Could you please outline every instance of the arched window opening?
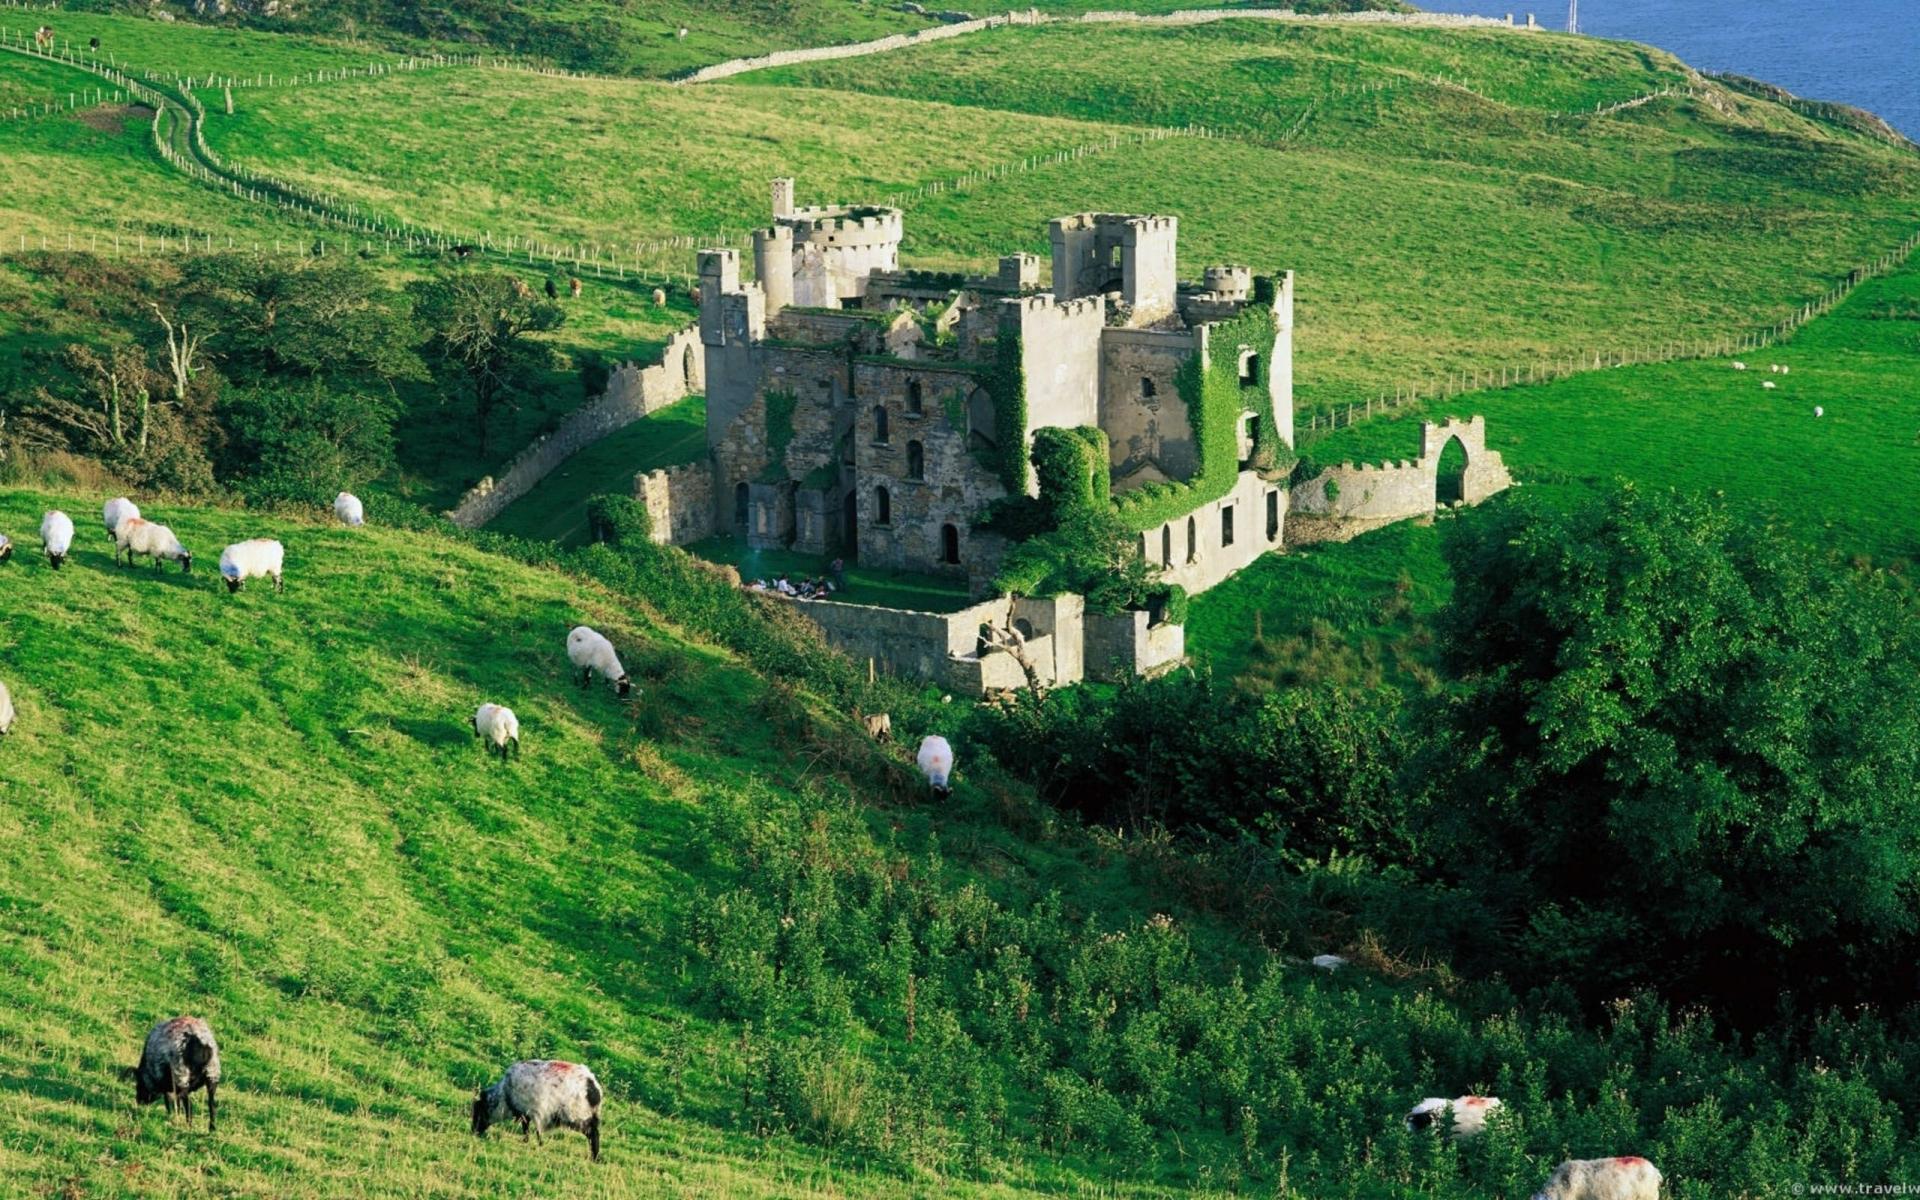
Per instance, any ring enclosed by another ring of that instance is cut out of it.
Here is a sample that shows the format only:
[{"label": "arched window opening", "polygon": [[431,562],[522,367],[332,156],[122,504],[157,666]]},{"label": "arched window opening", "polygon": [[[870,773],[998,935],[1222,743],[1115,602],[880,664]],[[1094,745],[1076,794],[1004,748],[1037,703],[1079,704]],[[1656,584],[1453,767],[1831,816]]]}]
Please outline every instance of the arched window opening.
[{"label": "arched window opening", "polygon": [[1154,379],[1143,375],[1139,380],[1141,398],[1150,400],[1156,397],[1157,391]]},{"label": "arched window opening", "polygon": [[1187,522],[1187,563],[1197,562],[1198,551],[1196,519],[1190,516]]},{"label": "arched window opening", "polygon": [[1221,546],[1231,546],[1234,542],[1234,506],[1228,505],[1221,508]]},{"label": "arched window opening", "polygon": [[1241,386],[1245,387],[1252,386],[1257,383],[1260,361],[1259,356],[1255,351],[1248,350],[1242,351],[1239,361],[1239,381]]},{"label": "arched window opening", "polygon": [[956,565],[960,563],[960,543],[959,532],[956,526],[952,524],[944,524],[941,532],[942,542],[942,562],[951,565]]},{"label": "arched window opening", "polygon": [[998,442],[995,411],[991,395],[983,388],[977,388],[969,395],[966,405],[967,434],[969,449],[996,447]]},{"label": "arched window opening", "polygon": [[874,441],[878,444],[885,444],[889,442],[889,434],[888,413],[884,406],[875,406],[872,412],[874,427]]},{"label": "arched window opening", "polygon": [[875,489],[875,511],[876,523],[882,525],[890,524],[891,518],[891,502],[889,490],[883,486]]},{"label": "arched window opening", "polygon": [[1277,490],[1269,490],[1266,496],[1266,535],[1270,542],[1277,540],[1280,532],[1280,515]]},{"label": "arched window opening", "polygon": [[1165,524],[1161,532],[1161,562],[1164,567],[1171,567],[1173,563],[1171,524]]},{"label": "arched window opening", "polygon": [[923,386],[918,380],[909,383],[907,390],[907,411],[912,414],[919,415],[923,410]]},{"label": "arched window opening", "polygon": [[907,445],[907,479],[914,481],[924,481],[925,477],[924,460],[924,449],[922,443],[918,441],[910,441]]}]

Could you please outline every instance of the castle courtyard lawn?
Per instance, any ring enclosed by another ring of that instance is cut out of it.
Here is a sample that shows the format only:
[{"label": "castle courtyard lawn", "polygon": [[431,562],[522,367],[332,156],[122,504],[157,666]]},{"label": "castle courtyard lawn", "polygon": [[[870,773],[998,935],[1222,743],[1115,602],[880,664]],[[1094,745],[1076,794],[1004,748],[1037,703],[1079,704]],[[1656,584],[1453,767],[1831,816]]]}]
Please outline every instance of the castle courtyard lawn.
[{"label": "castle courtyard lawn", "polygon": [[587,541],[586,502],[598,494],[632,495],[634,475],[662,467],[698,462],[705,454],[705,397],[693,396],[655,412],[611,434],[569,457],[536,485],[487,524],[487,530],[574,546]]},{"label": "castle courtyard lawn", "polygon": [[[833,601],[924,612],[956,612],[971,602],[964,584],[918,573],[864,568],[849,560],[846,567],[847,589],[832,596]],[[771,580],[783,571],[794,580],[826,576],[834,555],[820,556],[789,551],[755,550],[747,546],[743,538],[730,535],[710,538],[684,547],[704,559],[737,568],[744,583],[757,579]]]}]

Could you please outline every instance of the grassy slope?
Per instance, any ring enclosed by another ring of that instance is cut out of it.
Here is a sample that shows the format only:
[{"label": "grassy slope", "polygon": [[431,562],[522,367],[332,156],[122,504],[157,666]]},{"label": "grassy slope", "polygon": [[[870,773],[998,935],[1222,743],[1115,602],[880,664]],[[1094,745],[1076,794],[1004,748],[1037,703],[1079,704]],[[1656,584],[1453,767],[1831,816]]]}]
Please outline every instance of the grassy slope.
[{"label": "grassy slope", "polygon": [[[1897,564],[1920,558],[1920,507],[1900,500],[1900,489],[1920,472],[1920,261],[1862,286],[1847,301],[1779,346],[1746,356],[1749,370],[1737,372],[1723,359],[1596,371],[1546,385],[1484,391],[1408,414],[1342,429],[1305,448],[1317,462],[1400,460],[1415,453],[1421,416],[1480,413],[1489,419],[1489,441],[1523,482],[1575,489],[1623,476],[1645,485],[1713,491],[1738,508],[1797,532],[1819,546]],[[1420,624],[1449,591],[1434,526],[1401,525],[1350,541],[1267,558],[1194,601],[1187,647],[1226,673],[1285,680],[1305,663],[1307,672],[1389,680],[1417,686],[1426,678],[1428,638]],[[1267,644],[1253,641],[1257,612]],[[1783,377],[1767,370],[1773,363],[1791,368]]]},{"label": "grassy slope", "polygon": [[[1303,412],[1362,398],[1466,366],[1488,367],[1572,349],[1735,330],[1775,320],[1920,222],[1920,159],[1814,125],[1780,106],[1731,97],[1653,104],[1610,119],[1550,119],[1545,107],[1581,108],[1674,84],[1684,71],[1671,57],[1610,43],[1517,35],[1226,23],[1177,32],[1119,27],[1005,30],[924,49],[745,77],[740,86],[680,90],[509,76],[448,86],[396,77],[295,101],[263,96],[213,133],[225,153],[421,219],[611,242],[664,230],[739,229],[764,218],[764,179],[794,173],[806,198],[876,196],[1031,152],[1093,141],[1116,125],[1201,123],[1237,141],[1176,139],[1009,176],[912,202],[905,253],[913,262],[978,262],[1012,249],[1046,252],[1044,221],[1086,209],[1175,212],[1181,216],[1183,269],[1232,260],[1300,271],[1299,396]],[[456,161],[480,170],[458,193],[438,184]],[[1311,104],[1315,115],[1288,150],[1272,146]],[[469,165],[464,147],[490,138],[499,152]],[[1487,97],[1425,81],[1437,72],[1457,77]],[[507,113],[516,137],[496,135],[496,112]],[[1335,90],[1384,79],[1384,93]],[[776,84],[863,89],[849,94]]]},{"label": "grassy slope", "polygon": [[[793,786],[805,770],[750,713],[767,690],[759,677],[594,587],[428,537],[151,505],[201,556],[195,574],[114,569],[94,523],[98,499],[0,492],[0,528],[26,541],[47,504],[65,504],[82,526],[78,552],[57,575],[26,550],[7,566],[0,660],[20,717],[1,750],[0,828],[12,850],[0,863],[1,951],[12,994],[0,1011],[0,1070],[10,1096],[0,1128],[0,1191],[85,1196],[322,1195],[889,1196],[904,1186],[781,1141],[725,1133],[729,1033],[683,1007],[676,933],[701,868],[686,846],[707,794]],[[574,1135],[532,1150],[505,1136],[477,1144],[465,1131],[468,1090],[514,1056],[583,1057],[609,1087],[609,1164],[593,1169]],[[168,1126],[116,1076],[152,1020],[181,1010],[209,1015],[221,1037],[228,1078],[218,1139]],[[1117,872],[1012,839],[979,820],[966,791],[938,824],[960,828],[1001,877],[1124,905],[1130,889]],[[584,619],[612,633],[646,695],[633,705],[572,686],[561,647],[567,627]],[[227,596],[210,573],[220,544],[252,533],[279,536],[290,546],[288,590]],[[487,698],[512,703],[521,717],[526,757],[505,767],[481,755],[465,722]],[[936,823],[924,812],[893,812],[897,839],[917,843]],[[1018,1190],[919,1181],[916,1194],[1002,1195]],[[1008,1176],[1065,1181],[1061,1166],[1037,1162]],[[947,841],[958,870],[972,858]]]},{"label": "grassy slope", "polygon": [[691,397],[631,424],[571,457],[488,524],[491,531],[579,546],[587,540],[585,505],[590,496],[603,493],[630,494],[636,473],[698,461],[705,456],[705,403],[702,397]]}]

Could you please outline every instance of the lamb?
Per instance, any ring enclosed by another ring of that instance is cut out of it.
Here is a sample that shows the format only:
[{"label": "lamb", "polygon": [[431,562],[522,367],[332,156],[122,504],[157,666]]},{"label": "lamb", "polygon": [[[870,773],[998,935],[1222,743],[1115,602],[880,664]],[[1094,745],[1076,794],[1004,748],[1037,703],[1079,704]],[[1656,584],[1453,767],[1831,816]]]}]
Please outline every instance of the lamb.
[{"label": "lamb", "polygon": [[270,539],[251,539],[226,546],[221,555],[218,569],[231,594],[239,592],[245,580],[258,577],[271,578],[276,593],[283,591],[283,577],[284,547],[280,542]]},{"label": "lamb", "polygon": [[580,1130],[589,1140],[591,1159],[598,1161],[600,1148],[601,1109],[604,1094],[593,1073],[583,1065],[554,1060],[521,1061],[511,1065],[499,1081],[478,1091],[472,1106],[472,1133],[483,1138],[490,1125],[517,1119],[525,1136],[530,1132],[543,1143],[544,1131],[555,1126]]},{"label": "lamb", "polygon": [[208,1133],[214,1132],[216,1120],[216,1089],[221,1077],[219,1050],[208,1023],[197,1017],[182,1016],[157,1022],[148,1035],[135,1076],[137,1101],[143,1105],[164,1098],[170,1116],[177,1100],[189,1124],[191,1120],[190,1092],[203,1088],[207,1091]]},{"label": "lamb", "polygon": [[168,527],[136,517],[122,521],[116,536],[116,563],[121,553],[126,554],[126,565],[131,566],[136,555],[149,555],[157,571],[165,559],[177,559],[181,564],[183,573],[190,573],[191,555]]},{"label": "lamb", "polygon": [[126,497],[117,497],[106,502],[103,508],[104,525],[110,540],[115,540],[119,526],[127,519],[140,517],[141,513],[136,504]]},{"label": "lamb", "polygon": [[40,530],[43,547],[53,569],[59,570],[70,550],[74,535],[74,527],[71,518],[62,511],[54,510],[44,514]]},{"label": "lamb", "polygon": [[4,534],[0,534],[0,563],[4,563],[10,559],[13,553],[13,545],[10,539]]},{"label": "lamb", "polygon": [[937,735],[927,735],[922,741],[918,749],[916,760],[918,768],[928,780],[933,794],[943,799],[951,795],[950,779],[954,764],[953,752],[947,740]]},{"label": "lamb", "polygon": [[603,677],[613,682],[617,695],[624,698],[630,693],[630,680],[611,643],[605,636],[586,626],[578,626],[570,632],[567,639],[567,651],[571,663],[582,670],[581,687],[589,686],[593,674],[597,669]]},{"label": "lamb", "polygon": [[1532,1200],[1658,1200],[1661,1175],[1648,1160],[1634,1155],[1604,1159],[1564,1161]]},{"label": "lamb", "polygon": [[0,737],[8,736],[15,721],[15,710],[11,700],[10,693],[4,682],[0,682]]},{"label": "lamb", "polygon": [[343,491],[336,496],[333,506],[336,517],[344,524],[350,527],[361,527],[364,523],[364,508],[360,499],[350,493]]},{"label": "lamb", "polygon": [[1468,1095],[1449,1100],[1442,1098],[1425,1098],[1407,1114],[1406,1123],[1408,1130],[1417,1132],[1429,1129],[1439,1124],[1448,1109],[1452,1109],[1452,1135],[1457,1138],[1472,1137],[1484,1131],[1487,1117],[1492,1111],[1502,1106],[1502,1101],[1494,1097]]},{"label": "lamb", "polygon": [[520,752],[518,719],[511,709],[492,703],[483,703],[476,711],[473,720],[474,733],[482,739],[485,750],[490,755],[497,749],[504,762],[510,750],[516,757]]},{"label": "lamb", "polygon": [[891,725],[890,714],[885,713],[866,715],[861,714],[856,707],[855,715],[861,722],[866,731],[877,743],[885,744],[891,741]]}]

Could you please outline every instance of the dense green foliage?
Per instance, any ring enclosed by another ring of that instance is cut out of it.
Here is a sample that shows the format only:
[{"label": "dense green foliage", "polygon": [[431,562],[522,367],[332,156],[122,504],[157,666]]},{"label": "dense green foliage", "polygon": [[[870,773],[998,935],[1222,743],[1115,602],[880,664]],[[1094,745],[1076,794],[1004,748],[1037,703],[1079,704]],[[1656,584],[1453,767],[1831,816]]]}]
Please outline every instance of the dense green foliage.
[{"label": "dense green foliage", "polygon": [[425,327],[432,331],[424,352],[452,379],[457,380],[471,406],[480,450],[485,454],[491,420],[496,410],[511,403],[539,382],[552,361],[552,348],[532,335],[559,327],[565,316],[559,305],[536,295],[523,281],[501,272],[466,272],[422,283],[417,289],[417,307]]}]

